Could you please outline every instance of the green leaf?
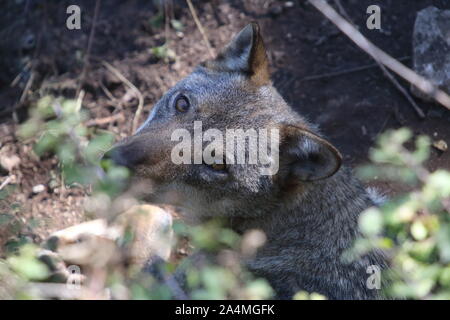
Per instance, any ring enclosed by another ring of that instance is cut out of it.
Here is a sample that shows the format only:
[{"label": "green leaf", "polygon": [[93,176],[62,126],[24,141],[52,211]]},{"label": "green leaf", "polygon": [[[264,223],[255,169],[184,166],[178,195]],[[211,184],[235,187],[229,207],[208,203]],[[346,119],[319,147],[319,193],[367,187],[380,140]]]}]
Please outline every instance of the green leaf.
[{"label": "green leaf", "polygon": [[450,261],[450,224],[442,224],[441,228],[438,232],[437,235],[437,246],[439,250],[440,258],[443,263],[449,263]]},{"label": "green leaf", "polygon": [[411,233],[414,238],[414,239],[419,241],[423,240],[427,237],[428,233],[427,229],[421,221],[415,221],[411,226]]},{"label": "green leaf", "polygon": [[177,31],[182,31],[184,28],[183,24],[178,20],[172,19],[171,22],[172,27]]},{"label": "green leaf", "polygon": [[32,245],[26,245],[19,250],[19,255],[9,257],[7,260],[13,270],[26,279],[31,281],[42,280],[46,279],[49,275],[49,272],[47,266],[36,258],[37,256],[37,248]]},{"label": "green leaf", "polygon": [[373,207],[366,210],[360,215],[359,222],[360,229],[362,233],[368,236],[374,236],[380,233],[383,227],[383,219],[380,210],[377,208]]},{"label": "green leaf", "polygon": [[427,200],[430,201],[434,200],[436,198],[445,198],[450,197],[450,172],[443,170],[437,170],[429,175],[426,185],[424,187],[424,194]]},{"label": "green leaf", "polygon": [[56,116],[54,110],[52,106],[54,102],[54,97],[52,96],[47,95],[38,100],[36,107],[36,110],[41,118],[45,119]]},{"label": "green leaf", "polygon": [[114,136],[111,134],[102,134],[95,137],[90,141],[85,150],[85,155],[88,161],[92,163],[98,163],[102,155],[112,147],[114,140]]}]

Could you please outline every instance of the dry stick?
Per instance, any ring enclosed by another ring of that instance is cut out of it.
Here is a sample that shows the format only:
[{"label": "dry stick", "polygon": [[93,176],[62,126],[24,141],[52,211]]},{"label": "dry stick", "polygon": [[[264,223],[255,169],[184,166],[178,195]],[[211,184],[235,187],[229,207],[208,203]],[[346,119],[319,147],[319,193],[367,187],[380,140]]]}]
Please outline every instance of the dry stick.
[{"label": "dry stick", "polygon": [[102,81],[100,81],[99,85],[104,93],[108,98],[111,102],[115,108],[115,110],[122,109],[122,101],[120,101],[114,97],[110,91],[106,88]]},{"label": "dry stick", "polygon": [[[33,70],[31,70],[31,74],[26,84],[21,96],[19,100],[19,105],[22,105],[24,102],[28,94],[28,92],[31,88],[32,84],[33,85],[35,74]],[[16,111],[17,107],[17,104],[15,104],[13,110],[13,120],[17,123],[19,122],[18,119]]]},{"label": "dry stick", "polygon": [[105,86],[101,80],[99,84],[101,88],[105,94],[112,102],[116,103],[117,101],[117,100],[112,94]]},{"label": "dry stick", "polygon": [[81,90],[78,96],[76,103],[76,112],[79,112],[81,109],[83,100],[85,95],[85,91],[83,90]]},{"label": "dry stick", "polygon": [[[397,80],[387,68],[380,62],[376,60],[375,60],[377,65],[378,65],[383,72],[383,73],[392,83],[403,95],[408,101],[414,109],[420,118],[425,118],[425,115],[421,108],[420,108],[408,92]],[[334,1],[341,13],[348,21],[350,23],[354,26],[355,26],[355,24],[349,16],[339,0],[334,0]]]},{"label": "dry stick", "polygon": [[78,289],[71,288],[65,283],[39,283],[33,282],[28,284],[25,288],[34,296],[44,299],[49,299],[56,298],[68,300],[85,300],[90,298],[99,299],[105,299],[107,296],[106,292],[102,295],[97,294],[92,291],[88,288],[84,286]]},{"label": "dry stick", "polygon": [[102,61],[103,65],[113,74],[118,78],[132,90],[134,91],[137,97],[139,102],[138,105],[132,125],[132,130],[133,134],[136,131],[138,124],[139,119],[143,109],[144,101],[143,96],[137,87],[121,74],[119,70],[118,70],[110,64],[105,61]]},{"label": "dry stick", "polygon": [[392,74],[385,66],[380,63],[378,63],[384,74],[404,96],[410,103],[420,118],[425,118],[425,115],[423,111],[417,104],[405,88],[398,83],[398,82]]},{"label": "dry stick", "polygon": [[35,74],[32,70],[31,73],[31,74],[27,82],[25,87],[19,100],[19,103],[23,103],[24,102],[28,92],[32,85],[34,81]]},{"label": "dry stick", "polygon": [[191,1],[192,0],[186,0],[187,3],[192,16],[196,25],[200,32],[202,36],[209,53],[210,57],[212,58],[214,57],[214,53],[211,46],[207,36],[203,27],[202,26],[201,22],[199,20],[194,7]]},{"label": "dry stick", "polygon": [[110,116],[102,118],[96,119],[92,119],[86,122],[86,125],[87,127],[96,126],[107,124],[117,121],[122,121],[126,119],[122,113],[117,113],[117,114]]},{"label": "dry stick", "polygon": [[[300,79],[300,81],[308,81],[317,80],[343,75],[365,70],[374,68],[379,66],[379,64],[375,63],[371,64],[359,66],[343,70],[342,70],[331,72],[304,77],[304,78]],[[405,57],[398,58],[399,61],[403,61],[411,58],[407,56]]]},{"label": "dry stick", "polygon": [[97,22],[98,14],[100,6],[101,0],[96,0],[96,4],[95,5],[93,21],[89,36],[87,48],[85,56],[84,55],[83,68],[80,77],[79,84],[77,89],[76,96],[78,96],[85,79],[86,74],[89,62],[89,59],[93,41],[95,35],[95,31]]},{"label": "dry stick", "polygon": [[309,0],[311,4],[329,19],[344,33],[362,49],[376,60],[415,86],[423,92],[431,97],[446,108],[450,109],[450,96],[438,88],[425,78],[419,75],[393,58],[377,47],[363,36],[359,31],[343,18],[324,0]]},{"label": "dry stick", "polygon": [[24,66],[23,68],[13,80],[10,85],[10,87],[15,87],[21,79],[23,74],[23,70],[31,69],[32,65],[32,62],[30,61],[28,61]]},{"label": "dry stick", "polygon": [[164,9],[164,13],[165,29],[165,43],[167,47],[170,47],[170,38],[169,34],[170,30],[170,22],[169,5],[169,1],[164,1],[163,5]]},{"label": "dry stick", "polygon": [[9,176],[1,183],[0,187],[0,191],[12,181],[12,177],[10,176]]}]

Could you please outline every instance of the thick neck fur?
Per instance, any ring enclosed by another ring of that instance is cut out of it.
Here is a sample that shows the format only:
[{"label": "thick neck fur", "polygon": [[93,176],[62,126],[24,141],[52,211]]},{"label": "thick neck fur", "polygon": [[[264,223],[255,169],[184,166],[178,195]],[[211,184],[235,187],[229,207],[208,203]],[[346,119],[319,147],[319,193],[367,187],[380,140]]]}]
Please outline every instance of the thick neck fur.
[{"label": "thick neck fur", "polygon": [[[319,236],[342,238],[342,234],[352,233],[353,237],[356,233],[358,217],[361,211],[373,205],[372,201],[366,191],[361,185],[351,174],[347,168],[342,168],[335,176],[322,181],[312,182],[306,187],[302,187],[302,192],[293,192],[279,200],[279,205],[263,216],[252,218],[234,219],[231,227],[237,231],[242,232],[249,229],[262,229],[270,239],[275,241],[281,237],[288,237],[299,240]],[[299,234],[288,233],[284,236],[286,229],[291,230],[295,227]]]},{"label": "thick neck fur", "polygon": [[375,264],[384,267],[384,259],[377,253],[372,253],[351,263],[342,262],[341,256],[345,250],[351,248],[358,234],[358,217],[361,212],[374,204],[365,190],[346,168],[342,169],[332,177],[322,181],[312,183],[301,193],[293,194],[289,201],[280,201],[280,206],[263,217],[233,220],[232,227],[240,232],[250,229],[261,229],[267,236],[267,242],[258,252],[255,258],[247,262],[250,269],[269,280],[280,298],[290,298],[299,290],[321,293],[332,299],[368,299],[378,297],[378,290],[368,290],[366,286],[367,274],[367,267]]}]

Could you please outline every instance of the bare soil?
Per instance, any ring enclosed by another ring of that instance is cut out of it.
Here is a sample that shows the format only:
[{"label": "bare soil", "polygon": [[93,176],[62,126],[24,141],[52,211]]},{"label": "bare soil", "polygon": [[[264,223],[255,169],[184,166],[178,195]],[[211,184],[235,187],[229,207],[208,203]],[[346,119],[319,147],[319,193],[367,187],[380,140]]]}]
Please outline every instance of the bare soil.
[{"label": "bare soil", "polygon": [[[95,1],[11,1],[0,3],[0,148],[2,157],[19,156],[20,164],[10,172],[0,171],[0,184],[11,175],[10,185],[16,188],[6,203],[0,201],[0,212],[13,213],[20,235],[10,224],[0,225],[0,248],[19,235],[38,243],[52,231],[86,220],[83,210],[84,193],[81,189],[48,188],[50,180],[59,180],[56,158],[50,157],[38,159],[32,152],[32,141],[20,142],[15,134],[18,125],[26,119],[35,101],[46,92],[75,99],[83,68],[86,68],[86,76],[81,87],[86,93],[82,106],[90,112],[90,120],[107,119],[112,116],[116,119],[96,126],[114,132],[118,140],[130,134],[132,122],[138,103],[123,83],[108,72],[101,62],[106,61],[113,65],[140,90],[144,97],[144,113],[139,121],[143,121],[153,105],[165,91],[186,75],[199,63],[209,58],[208,51],[184,1],[173,1],[173,17],[183,23],[183,30],[165,29],[164,21],[160,26],[150,23],[158,15],[158,8],[150,1],[101,1],[99,12],[88,65],[84,63],[94,13]],[[372,60],[310,5],[303,1],[293,1],[287,5],[284,1],[193,1],[215,53],[241,28],[250,21],[256,20],[260,23],[271,62],[274,84],[293,108],[321,126],[324,133],[342,152],[348,165],[355,166],[368,162],[368,153],[378,135],[389,128],[410,127],[415,135],[426,134],[434,140],[443,140],[450,144],[450,111],[436,104],[416,100],[427,116],[424,120],[419,118],[409,103],[375,65]],[[450,9],[450,2],[446,0],[378,1],[382,11],[382,31],[366,29],[366,8],[374,2],[367,0],[349,0],[340,2],[363,34],[381,48],[407,65],[411,65],[413,25],[417,11],[431,5],[444,9]],[[82,9],[82,30],[68,30],[65,25],[67,5],[77,3]],[[443,152],[433,149],[427,165],[429,169],[450,168],[450,151]],[[150,49],[164,44],[167,38],[169,47],[176,53],[176,60],[167,62],[154,56]],[[386,183],[375,183],[388,194],[396,194],[406,189]],[[45,190],[37,194],[32,193],[33,186],[44,184]],[[359,66],[370,66],[362,71],[345,72]],[[342,73],[332,76],[328,74],[336,72]]]}]

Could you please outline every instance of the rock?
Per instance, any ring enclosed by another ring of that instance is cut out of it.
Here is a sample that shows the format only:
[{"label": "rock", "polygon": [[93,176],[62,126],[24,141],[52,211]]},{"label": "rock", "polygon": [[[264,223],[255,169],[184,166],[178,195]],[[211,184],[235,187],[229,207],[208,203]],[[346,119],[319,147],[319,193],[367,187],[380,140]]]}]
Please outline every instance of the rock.
[{"label": "rock", "polygon": [[45,191],[45,186],[42,184],[37,185],[33,186],[32,190],[35,194]]},{"label": "rock", "polygon": [[[440,10],[435,7],[431,6],[418,12],[415,23],[413,37],[413,60],[414,70],[418,73],[431,81],[442,90],[450,94],[450,10]],[[411,89],[414,95],[425,100],[432,100],[412,85]]]},{"label": "rock", "polygon": [[0,157],[0,166],[7,170],[9,172],[11,172],[15,166],[16,168],[20,163],[20,158],[16,155],[11,155],[9,156],[1,154]]},{"label": "rock", "polygon": [[443,152],[445,152],[448,148],[448,147],[447,143],[443,140],[439,140],[434,142],[433,143],[433,147],[434,147],[439,150]]},{"label": "rock", "polygon": [[120,215],[110,224],[104,219],[98,219],[89,221],[52,233],[43,245],[47,249],[55,252],[62,261],[84,267],[94,266],[102,268],[110,263],[125,262],[142,267],[152,257],[157,256],[165,260],[169,260],[173,240],[172,217],[169,212],[156,206],[143,204],[134,206]]}]

